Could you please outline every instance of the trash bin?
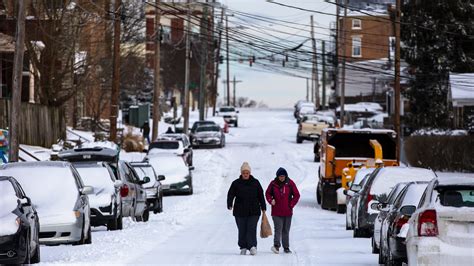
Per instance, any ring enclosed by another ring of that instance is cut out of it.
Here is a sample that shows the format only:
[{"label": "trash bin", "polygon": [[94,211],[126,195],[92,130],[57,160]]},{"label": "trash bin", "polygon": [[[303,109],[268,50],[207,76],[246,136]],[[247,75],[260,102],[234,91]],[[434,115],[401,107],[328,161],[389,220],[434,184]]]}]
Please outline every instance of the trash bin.
[{"label": "trash bin", "polygon": [[129,107],[129,113],[128,111],[129,120],[129,124],[133,126],[138,127],[140,128],[144,123],[145,121],[149,121],[149,111],[150,107],[149,104],[145,104],[141,105],[134,105]]}]

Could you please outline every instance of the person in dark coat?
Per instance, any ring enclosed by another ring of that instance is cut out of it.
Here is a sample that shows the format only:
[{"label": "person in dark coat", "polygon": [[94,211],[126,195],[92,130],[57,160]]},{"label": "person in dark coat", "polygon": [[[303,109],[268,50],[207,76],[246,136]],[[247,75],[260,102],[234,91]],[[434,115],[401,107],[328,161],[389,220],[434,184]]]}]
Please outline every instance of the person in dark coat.
[{"label": "person in dark coat", "polygon": [[228,209],[233,211],[238,229],[238,244],[241,251],[240,255],[246,255],[247,250],[249,250],[251,255],[256,255],[257,251],[257,224],[262,211],[266,212],[266,205],[262,187],[259,181],[251,175],[251,169],[248,163],[244,162],[241,167],[241,174],[239,178],[233,181],[228,192],[227,199],[227,205]]},{"label": "person in dark coat", "polygon": [[269,185],[265,194],[267,201],[271,204],[272,208],[271,213],[274,224],[274,244],[271,249],[274,253],[278,254],[282,241],[285,254],[286,253],[291,253],[289,246],[289,233],[291,225],[291,221],[293,213],[293,209],[297,203],[300,197],[300,195],[295,183],[288,177],[287,171],[283,168],[279,168],[276,173],[276,177]]},{"label": "person in dark coat", "polygon": [[140,130],[143,134],[143,138],[147,140],[149,145],[151,143],[149,133],[150,135],[150,129],[149,122],[145,121]]}]

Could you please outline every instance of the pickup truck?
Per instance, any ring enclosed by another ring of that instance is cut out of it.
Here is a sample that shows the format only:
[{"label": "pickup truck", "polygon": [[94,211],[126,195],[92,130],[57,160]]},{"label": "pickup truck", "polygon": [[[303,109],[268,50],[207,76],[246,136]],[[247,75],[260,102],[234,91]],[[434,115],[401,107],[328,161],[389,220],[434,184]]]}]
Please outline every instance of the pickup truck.
[{"label": "pickup truck", "polygon": [[309,140],[316,141],[320,138],[322,130],[325,128],[332,127],[334,123],[331,117],[328,117],[316,115],[309,115],[303,117],[299,125],[296,138],[296,143],[301,143],[305,140]]}]

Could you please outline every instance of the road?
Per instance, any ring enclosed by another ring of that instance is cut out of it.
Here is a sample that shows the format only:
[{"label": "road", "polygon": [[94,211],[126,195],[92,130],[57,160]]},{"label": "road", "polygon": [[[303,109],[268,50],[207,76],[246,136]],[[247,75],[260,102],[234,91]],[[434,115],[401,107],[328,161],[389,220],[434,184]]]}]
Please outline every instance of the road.
[{"label": "road", "polygon": [[[180,196],[166,197],[164,203],[165,213],[152,215],[148,223],[138,223],[128,220],[124,222],[124,230],[117,232],[108,232],[103,228],[96,228],[93,232],[93,244],[85,246],[68,246],[46,247],[42,249],[42,263],[133,264],[184,264],[191,265],[214,264],[235,264],[332,265],[348,264],[355,265],[376,265],[378,256],[370,254],[370,239],[352,239],[352,231],[345,231],[345,216],[329,211],[323,210],[316,204],[315,193],[318,164],[313,162],[312,143],[296,144],[295,137],[297,126],[290,110],[245,110],[240,113],[239,128],[231,128],[231,132],[227,136],[227,146],[223,149],[195,149],[194,158],[195,170],[193,178],[195,195],[189,196]],[[237,244],[237,230],[233,216],[226,208],[226,195],[231,182],[238,177],[240,167],[243,161],[248,161],[252,168],[252,173],[262,184],[265,189],[273,178],[278,167],[284,167],[297,185],[301,193],[300,203],[295,207],[290,237],[290,244],[293,254],[271,254],[272,238],[258,239],[258,256],[240,256]]]}]

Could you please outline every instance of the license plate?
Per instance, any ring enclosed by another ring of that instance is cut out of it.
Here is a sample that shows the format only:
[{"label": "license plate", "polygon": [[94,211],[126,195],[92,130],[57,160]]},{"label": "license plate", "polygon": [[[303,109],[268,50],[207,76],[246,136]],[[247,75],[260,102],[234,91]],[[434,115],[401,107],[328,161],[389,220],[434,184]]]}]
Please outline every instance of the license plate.
[{"label": "license plate", "polygon": [[166,190],[170,189],[170,185],[163,185],[163,189]]},{"label": "license plate", "polygon": [[204,144],[205,143],[209,143],[210,141],[210,139],[203,139]]}]

